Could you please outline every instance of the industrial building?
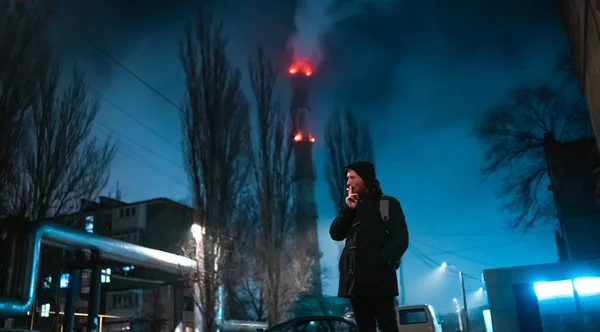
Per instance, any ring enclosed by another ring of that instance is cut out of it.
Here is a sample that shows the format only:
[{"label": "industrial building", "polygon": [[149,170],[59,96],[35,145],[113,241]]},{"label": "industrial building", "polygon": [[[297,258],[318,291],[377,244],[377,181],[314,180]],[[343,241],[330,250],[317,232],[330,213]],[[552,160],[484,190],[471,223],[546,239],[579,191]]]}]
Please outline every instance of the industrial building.
[{"label": "industrial building", "polygon": [[600,331],[600,260],[589,260],[505,268],[484,271],[484,278],[486,283],[490,313],[494,332],[536,332],[559,331]]},{"label": "industrial building", "polygon": [[562,143],[556,141],[550,133],[545,138],[544,147],[550,180],[550,185],[548,189],[552,191],[558,214],[559,229],[556,233],[558,263],[503,268],[483,271],[487,289],[488,301],[493,331],[500,332],[591,331],[600,331],[600,202],[598,194],[598,174],[597,170],[600,166],[600,155],[594,139],[583,139]]},{"label": "industrial building", "polygon": [[593,128],[596,139],[600,138],[600,0],[558,0],[570,46],[572,56],[576,73],[579,79],[580,86],[586,98]]},{"label": "industrial building", "polygon": [[[173,331],[175,327],[180,327],[183,331],[192,329],[194,325],[194,305],[192,296],[187,296],[180,276],[136,266],[107,262],[102,271],[101,303],[99,324],[103,331],[144,330],[152,326],[158,330]],[[76,213],[57,217],[53,220],[60,224],[84,229],[88,232],[163,251],[178,253],[186,242],[191,239],[192,211],[190,207],[165,198],[160,198],[130,203],[101,196],[98,202],[84,200],[80,210]],[[60,249],[44,246],[38,280],[39,286],[35,305],[37,313],[13,322],[13,327],[28,327],[45,331],[60,330],[62,323],[61,314],[65,309],[66,291],[71,277],[65,264],[74,258]],[[84,269],[81,274],[81,295],[76,307],[75,330],[80,330],[86,325],[88,308],[87,301],[90,290],[90,271]],[[59,319],[55,319],[58,311]]]}]

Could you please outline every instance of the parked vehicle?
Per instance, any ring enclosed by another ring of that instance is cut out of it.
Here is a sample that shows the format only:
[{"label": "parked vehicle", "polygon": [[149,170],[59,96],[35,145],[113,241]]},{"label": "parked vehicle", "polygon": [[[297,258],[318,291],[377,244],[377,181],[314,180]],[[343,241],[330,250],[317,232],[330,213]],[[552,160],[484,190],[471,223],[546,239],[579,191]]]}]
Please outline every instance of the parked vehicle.
[{"label": "parked vehicle", "polygon": [[[396,306],[396,317],[398,324],[399,332],[442,332],[442,323],[437,312],[433,306],[425,304],[421,305],[403,306]],[[344,318],[355,323],[353,311],[349,310],[344,314]]]},{"label": "parked vehicle", "polygon": [[257,329],[257,331],[274,332],[293,332],[297,331],[308,332],[358,332],[356,324],[352,321],[336,316],[309,316],[307,317],[303,317],[290,320],[265,330],[261,329]]},{"label": "parked vehicle", "polygon": [[399,330],[401,332],[442,332],[442,323],[437,312],[433,306],[425,304],[421,305],[403,306],[396,307],[396,314]]}]

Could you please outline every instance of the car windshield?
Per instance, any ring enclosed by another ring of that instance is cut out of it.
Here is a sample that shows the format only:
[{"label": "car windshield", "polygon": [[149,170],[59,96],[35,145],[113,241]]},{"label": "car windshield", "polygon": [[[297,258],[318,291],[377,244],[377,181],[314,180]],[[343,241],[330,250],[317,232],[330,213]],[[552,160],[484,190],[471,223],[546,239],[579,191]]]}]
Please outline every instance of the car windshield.
[{"label": "car windshield", "polygon": [[357,332],[357,328],[347,321],[332,319],[316,319],[312,320],[309,319],[305,320],[297,320],[283,323],[268,330],[268,331],[279,332]]}]

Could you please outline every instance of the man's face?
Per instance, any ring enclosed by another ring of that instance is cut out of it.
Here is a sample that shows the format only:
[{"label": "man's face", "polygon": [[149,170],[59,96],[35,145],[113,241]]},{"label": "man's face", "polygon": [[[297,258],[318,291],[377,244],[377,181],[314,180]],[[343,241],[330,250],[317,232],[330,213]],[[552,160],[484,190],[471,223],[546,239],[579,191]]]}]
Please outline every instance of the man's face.
[{"label": "man's face", "polygon": [[353,192],[358,193],[363,193],[366,187],[364,182],[360,176],[353,170],[349,170],[346,174],[347,178],[347,188],[352,188]]}]

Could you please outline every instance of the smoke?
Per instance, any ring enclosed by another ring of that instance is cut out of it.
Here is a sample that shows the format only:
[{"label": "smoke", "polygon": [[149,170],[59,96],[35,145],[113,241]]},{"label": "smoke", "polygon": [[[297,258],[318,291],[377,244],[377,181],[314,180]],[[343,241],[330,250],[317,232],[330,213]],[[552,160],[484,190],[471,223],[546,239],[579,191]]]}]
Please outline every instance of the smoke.
[{"label": "smoke", "polygon": [[298,0],[294,20],[296,32],[291,38],[289,42],[289,46],[293,53],[294,60],[309,60],[315,69],[319,65],[323,58],[323,53],[321,47],[321,37],[331,24],[330,18],[328,14],[328,10],[333,4],[334,0]]}]

